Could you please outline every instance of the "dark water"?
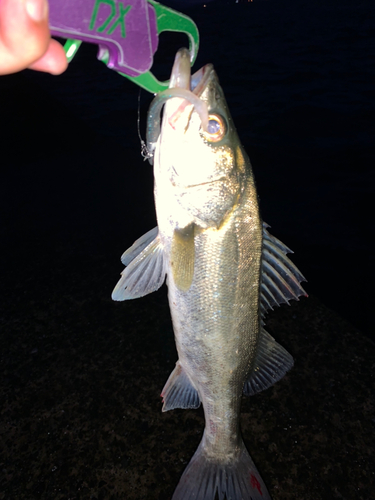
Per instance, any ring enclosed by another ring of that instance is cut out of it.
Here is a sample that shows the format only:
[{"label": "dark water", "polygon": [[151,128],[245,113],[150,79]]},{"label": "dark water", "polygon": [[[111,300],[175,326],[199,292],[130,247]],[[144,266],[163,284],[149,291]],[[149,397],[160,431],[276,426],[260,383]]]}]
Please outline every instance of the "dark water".
[{"label": "dark water", "polygon": [[[374,276],[374,260],[372,248],[374,187],[375,133],[375,9],[372,1],[255,1],[251,3],[214,2],[185,10],[197,23],[201,37],[201,48],[195,69],[210,61],[215,65],[241,139],[252,161],[257,181],[263,217],[272,227],[272,232],[295,250],[294,260],[309,280],[306,289],[349,320],[367,335],[374,337],[371,302]],[[151,169],[139,157],[139,142],[136,131],[138,88],[96,60],[94,46],[83,46],[67,72],[58,77],[29,72],[0,79],[2,127],[3,179],[1,184],[2,238],[6,265],[13,266],[16,280],[24,261],[31,266],[30,259],[55,262],[64,247],[79,255],[107,251],[109,258],[117,260],[125,247],[154,224]],[[155,73],[162,78],[168,78],[175,52],[186,40],[181,34],[161,35],[159,50],[155,58]],[[151,96],[143,92],[141,108],[143,123]],[[117,276],[108,277],[108,294],[116,281]]]}]

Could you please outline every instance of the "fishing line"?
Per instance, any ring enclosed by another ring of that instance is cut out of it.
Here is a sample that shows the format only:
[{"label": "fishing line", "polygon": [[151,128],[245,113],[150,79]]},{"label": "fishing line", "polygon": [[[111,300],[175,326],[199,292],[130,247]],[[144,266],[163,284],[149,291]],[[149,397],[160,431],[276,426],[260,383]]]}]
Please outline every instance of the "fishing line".
[{"label": "fishing line", "polygon": [[138,106],[137,127],[137,131],[141,146],[141,154],[142,156],[144,161],[145,161],[153,157],[153,155],[149,150],[145,142],[142,138],[140,131],[140,100],[142,88],[139,89],[138,98]]}]

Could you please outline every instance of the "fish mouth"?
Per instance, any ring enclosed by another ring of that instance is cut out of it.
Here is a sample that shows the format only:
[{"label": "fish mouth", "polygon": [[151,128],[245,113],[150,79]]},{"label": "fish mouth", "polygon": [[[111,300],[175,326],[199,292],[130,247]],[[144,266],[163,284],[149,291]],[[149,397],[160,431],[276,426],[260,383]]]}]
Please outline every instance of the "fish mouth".
[{"label": "fish mouth", "polygon": [[192,75],[190,68],[190,55],[187,48],[181,48],[176,54],[170,80],[170,88],[156,95],[150,106],[148,114],[146,137],[150,163],[153,163],[153,153],[161,130],[160,121],[161,111],[165,103],[170,99],[176,97],[183,98],[182,102],[174,112],[168,119],[169,124],[174,128],[177,121],[187,106],[193,104],[195,111],[200,115],[202,131],[206,131],[208,124],[208,108],[206,102],[200,98],[214,70],[212,64],[208,64],[204,66]]}]

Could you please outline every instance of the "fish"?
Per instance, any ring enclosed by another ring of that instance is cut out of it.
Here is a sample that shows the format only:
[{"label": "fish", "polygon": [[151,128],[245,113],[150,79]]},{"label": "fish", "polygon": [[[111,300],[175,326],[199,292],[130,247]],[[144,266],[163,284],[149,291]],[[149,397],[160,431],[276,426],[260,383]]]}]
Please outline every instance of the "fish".
[{"label": "fish", "polygon": [[243,441],[240,430],[240,413],[242,394],[250,396],[268,388],[281,379],[293,365],[293,358],[265,329],[265,316],[268,310],[306,294],[300,283],[306,279],[287,256],[292,251],[269,232],[269,227],[261,218],[255,182],[250,160],[241,144],[216,73],[212,64],[207,64],[191,76],[189,51],[183,47],[176,54],[170,80],[170,88],[156,95],[149,108],[147,130],[147,146],[154,171],[154,196],[158,225],[136,241],[122,256],[122,262],[126,266],[111,296],[116,301],[137,298],[156,291],[166,280],[178,360],[162,391],[163,412],[178,408],[193,409],[203,405],[205,426],[201,442],[183,474],[173,495],[173,500],[270,500],[270,495]]}]

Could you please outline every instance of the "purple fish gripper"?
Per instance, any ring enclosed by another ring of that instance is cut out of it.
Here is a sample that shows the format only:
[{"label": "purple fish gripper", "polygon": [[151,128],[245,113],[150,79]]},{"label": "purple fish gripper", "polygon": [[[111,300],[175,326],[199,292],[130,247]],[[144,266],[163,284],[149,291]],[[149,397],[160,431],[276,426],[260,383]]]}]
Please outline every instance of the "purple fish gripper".
[{"label": "purple fish gripper", "polygon": [[174,31],[185,32],[189,38],[191,59],[193,64],[197,54],[199,42],[199,35],[195,23],[187,16],[151,0],[50,0],[50,28],[52,35],[60,37],[93,43],[99,45],[98,58],[107,64],[109,68],[113,69],[128,77],[151,92],[158,91],[167,87],[168,82],[159,82],[149,71],[153,62],[153,56],[158,46],[158,34],[163,31]]}]

